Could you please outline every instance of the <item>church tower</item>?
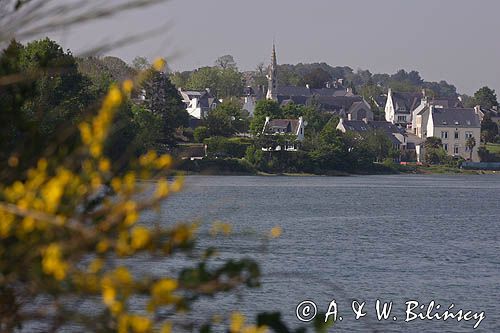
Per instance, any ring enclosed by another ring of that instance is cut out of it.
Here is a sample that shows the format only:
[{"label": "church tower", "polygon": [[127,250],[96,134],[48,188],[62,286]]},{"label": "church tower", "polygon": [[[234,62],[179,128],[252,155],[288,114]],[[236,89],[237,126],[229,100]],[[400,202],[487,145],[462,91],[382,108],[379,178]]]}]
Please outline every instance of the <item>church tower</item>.
[{"label": "church tower", "polygon": [[277,60],[275,44],[273,42],[273,47],[271,64],[269,68],[269,71],[267,76],[268,80],[268,89],[266,97],[269,100],[277,100],[277,89],[278,85],[277,66]]}]

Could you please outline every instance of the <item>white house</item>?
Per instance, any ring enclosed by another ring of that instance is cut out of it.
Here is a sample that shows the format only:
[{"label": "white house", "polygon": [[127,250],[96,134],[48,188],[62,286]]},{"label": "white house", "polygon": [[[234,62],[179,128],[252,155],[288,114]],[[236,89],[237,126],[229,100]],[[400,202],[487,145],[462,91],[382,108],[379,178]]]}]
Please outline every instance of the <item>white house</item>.
[{"label": "white house", "polygon": [[288,151],[298,151],[298,143],[303,142],[305,138],[305,130],[306,124],[302,116],[297,119],[275,119],[271,120],[270,117],[266,117],[266,120],[262,132],[263,135],[270,135],[274,136],[285,135],[290,135],[294,137],[294,141],[287,141],[284,146],[278,145],[274,147],[265,147],[261,150],[268,151],[279,151],[283,150]]},{"label": "white house", "polygon": [[197,119],[205,119],[210,111],[215,109],[220,102],[210,93],[210,89],[207,88],[205,91],[184,91],[179,88],[179,91],[186,106],[186,109],[190,116]]},{"label": "white house", "polygon": [[406,132],[401,128],[389,122],[383,121],[370,121],[366,119],[361,121],[357,120],[346,120],[341,118],[336,129],[344,133],[349,132],[355,132],[360,134],[367,133],[373,131],[377,131],[385,134],[392,144],[394,149],[402,150],[406,150],[408,145]]},{"label": "white house", "polygon": [[420,105],[421,101],[424,96],[423,92],[419,93],[394,92],[389,87],[385,109],[385,115],[386,121],[406,127],[407,125],[412,123],[412,112]]},{"label": "white house", "polygon": [[473,137],[476,141],[476,145],[472,151],[472,161],[479,162],[479,157],[478,152],[480,141],[481,126],[480,117],[477,109],[467,108],[447,108],[430,106],[425,135],[427,137],[436,137],[441,139],[443,144],[443,148],[450,156],[457,157],[461,157],[468,160],[471,152],[466,143],[469,138]]}]

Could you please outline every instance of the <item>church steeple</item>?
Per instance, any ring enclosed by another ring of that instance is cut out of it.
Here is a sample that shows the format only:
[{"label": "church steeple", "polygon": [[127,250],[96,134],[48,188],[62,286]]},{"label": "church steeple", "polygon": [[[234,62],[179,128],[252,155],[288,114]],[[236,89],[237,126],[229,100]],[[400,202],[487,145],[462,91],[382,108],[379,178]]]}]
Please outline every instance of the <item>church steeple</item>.
[{"label": "church steeple", "polygon": [[278,68],[277,61],[276,50],[275,43],[273,43],[273,47],[271,63],[267,77],[268,79],[268,89],[266,98],[269,100],[276,100],[277,98],[277,89],[278,85],[277,66]]}]

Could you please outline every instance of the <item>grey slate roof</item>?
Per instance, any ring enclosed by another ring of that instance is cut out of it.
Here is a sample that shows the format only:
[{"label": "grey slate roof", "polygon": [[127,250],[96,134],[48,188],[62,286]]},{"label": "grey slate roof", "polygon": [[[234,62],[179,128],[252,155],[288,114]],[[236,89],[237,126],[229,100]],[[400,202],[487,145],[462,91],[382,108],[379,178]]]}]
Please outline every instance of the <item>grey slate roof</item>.
[{"label": "grey slate roof", "polygon": [[324,111],[331,112],[337,112],[341,110],[345,110],[346,111],[350,110],[354,103],[360,102],[362,103],[363,98],[360,96],[315,96],[307,100],[308,104],[318,104]]},{"label": "grey slate roof", "polygon": [[355,120],[342,120],[342,124],[347,131],[352,131],[360,133],[363,133],[371,131],[380,131],[384,132],[389,139],[393,144],[403,144],[392,134],[400,134],[405,135],[404,130],[397,126],[389,122],[381,121],[372,121],[368,122]]},{"label": "grey slate roof", "polygon": [[289,133],[296,133],[299,125],[299,120],[293,119],[275,119],[268,122],[267,126],[267,130],[274,129],[283,129],[287,130],[284,132]]},{"label": "grey slate roof", "polygon": [[432,115],[433,119],[434,126],[439,127],[481,127],[479,115],[471,108],[435,108]]},{"label": "grey slate roof", "polygon": [[409,113],[415,109],[420,104],[423,97],[422,93],[394,92],[392,92],[392,96],[395,109],[397,113]]}]

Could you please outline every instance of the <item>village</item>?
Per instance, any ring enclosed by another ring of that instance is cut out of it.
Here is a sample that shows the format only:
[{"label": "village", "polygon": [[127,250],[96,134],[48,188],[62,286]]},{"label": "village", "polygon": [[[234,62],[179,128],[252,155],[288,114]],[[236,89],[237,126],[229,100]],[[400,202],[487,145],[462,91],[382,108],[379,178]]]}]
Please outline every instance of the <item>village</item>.
[{"label": "village", "polygon": [[[271,60],[266,72],[267,86],[246,86],[241,95],[239,102],[250,122],[259,117],[263,119],[253,133],[249,130],[244,133],[234,133],[234,137],[249,138],[266,138],[265,143],[258,148],[265,152],[298,152],[304,149],[305,142],[311,129],[309,116],[295,112],[293,117],[282,118],[274,116],[272,111],[261,109],[266,102],[275,103],[270,106],[300,110],[311,107],[328,122],[334,118],[338,131],[361,140],[367,135],[376,133],[384,143],[391,145],[383,154],[376,154],[376,160],[381,161],[385,158],[391,159],[396,163],[443,163],[443,153],[450,161],[461,162],[492,162],[484,157],[486,153],[481,148],[481,142],[485,140],[481,130],[483,122],[495,123],[497,136],[500,116],[497,105],[486,107],[479,105],[472,107],[466,107],[462,97],[438,96],[424,89],[418,92],[397,91],[390,88],[376,96],[365,97],[357,93],[341,79],[327,80],[322,87],[313,87],[307,83],[303,86],[281,85],[276,47],[273,45]],[[211,115],[225,101],[212,94],[210,86],[202,91],[191,91],[178,87],[195,132],[197,127],[204,127]],[[184,158],[197,159],[204,159],[210,149],[206,144],[197,148],[190,147],[190,152],[182,152]],[[383,111],[375,114],[373,107]],[[231,154],[220,152],[222,156]]]}]

